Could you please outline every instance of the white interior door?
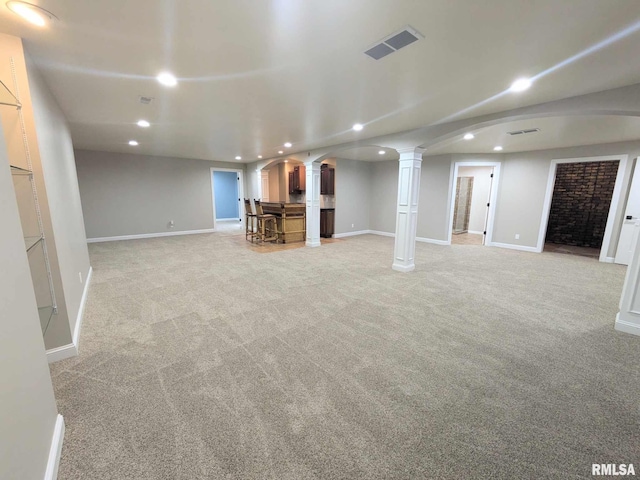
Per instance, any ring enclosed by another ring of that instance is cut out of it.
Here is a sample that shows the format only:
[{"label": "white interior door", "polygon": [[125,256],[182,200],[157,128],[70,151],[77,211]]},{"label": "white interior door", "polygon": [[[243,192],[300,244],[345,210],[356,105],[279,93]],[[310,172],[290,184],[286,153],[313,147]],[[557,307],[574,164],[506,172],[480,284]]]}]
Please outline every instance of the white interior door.
[{"label": "white interior door", "polygon": [[625,210],[625,215],[619,239],[614,262],[620,264],[629,265],[632,255],[634,246],[640,231],[640,169],[637,163],[636,163]]}]

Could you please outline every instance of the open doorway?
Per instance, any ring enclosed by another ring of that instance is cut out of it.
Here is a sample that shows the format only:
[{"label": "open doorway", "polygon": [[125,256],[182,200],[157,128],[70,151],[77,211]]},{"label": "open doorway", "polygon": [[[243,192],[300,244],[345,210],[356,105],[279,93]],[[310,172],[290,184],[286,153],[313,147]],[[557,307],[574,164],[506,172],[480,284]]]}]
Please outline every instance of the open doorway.
[{"label": "open doorway", "polygon": [[449,229],[449,242],[453,244],[476,245],[484,245],[490,243],[493,221],[493,214],[495,207],[495,194],[499,171],[499,162],[458,162],[454,164],[453,175],[451,210]]},{"label": "open doorway", "polygon": [[613,156],[555,160],[552,161],[543,215],[544,221],[538,238],[538,250],[543,251],[570,254],[596,258],[602,261],[612,262],[613,258],[607,257],[613,229],[614,219],[622,191],[622,178],[627,156]]},{"label": "open doorway", "polygon": [[242,224],[244,191],[243,188],[243,170],[216,168],[211,168],[212,201],[214,229],[218,230],[226,228],[225,226],[236,228]]}]

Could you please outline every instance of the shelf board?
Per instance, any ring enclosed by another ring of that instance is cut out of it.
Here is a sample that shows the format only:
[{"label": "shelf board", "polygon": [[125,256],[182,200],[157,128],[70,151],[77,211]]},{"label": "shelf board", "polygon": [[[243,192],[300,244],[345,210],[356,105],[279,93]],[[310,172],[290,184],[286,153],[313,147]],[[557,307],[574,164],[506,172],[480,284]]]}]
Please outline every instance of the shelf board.
[{"label": "shelf board", "polygon": [[33,172],[27,169],[26,169],[12,165],[10,165],[12,175],[32,175]]},{"label": "shelf board", "polygon": [[47,306],[38,308],[39,315],[42,334],[44,335],[48,327],[52,317],[54,313],[54,306]]},{"label": "shelf board", "polygon": [[21,105],[18,100],[4,83],[0,80],[0,105],[4,105],[16,107],[17,109],[21,109]]},{"label": "shelf board", "polygon": [[29,237],[24,237],[26,251],[28,252],[34,247],[41,241],[43,240],[43,236],[33,236]]}]

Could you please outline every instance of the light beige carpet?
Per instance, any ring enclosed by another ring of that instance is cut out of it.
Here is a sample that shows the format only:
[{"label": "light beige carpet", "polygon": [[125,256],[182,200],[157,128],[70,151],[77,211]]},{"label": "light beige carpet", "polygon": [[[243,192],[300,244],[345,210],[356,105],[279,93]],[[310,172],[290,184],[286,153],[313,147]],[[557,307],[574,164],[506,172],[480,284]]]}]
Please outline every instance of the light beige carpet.
[{"label": "light beige carpet", "polygon": [[405,275],[391,270],[393,239],[374,236],[357,237],[320,247],[259,254],[239,247],[232,237],[212,234],[95,244],[89,246],[94,273],[81,336],[80,356],[51,365],[58,406],[67,423],[59,479],[388,479],[392,478],[501,479],[590,478],[592,463],[634,463],[640,468],[640,338],[613,331],[625,268],[581,257],[558,254],[533,254],[486,247],[417,245],[417,271]]}]

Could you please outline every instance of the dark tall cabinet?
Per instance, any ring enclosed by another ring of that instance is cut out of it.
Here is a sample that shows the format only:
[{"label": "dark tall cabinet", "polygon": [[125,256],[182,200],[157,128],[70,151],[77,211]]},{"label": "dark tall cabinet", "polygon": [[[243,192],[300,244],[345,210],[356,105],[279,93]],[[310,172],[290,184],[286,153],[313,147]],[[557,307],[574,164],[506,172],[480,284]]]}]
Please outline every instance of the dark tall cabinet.
[{"label": "dark tall cabinet", "polygon": [[306,185],[306,170],[304,165],[298,165],[300,166],[295,166],[293,171],[289,172],[289,194],[299,194],[305,191]]},{"label": "dark tall cabinet", "polygon": [[321,170],[320,189],[322,195],[335,195],[335,169],[327,164],[321,164]]},{"label": "dark tall cabinet", "polygon": [[320,236],[324,238],[331,238],[334,233],[335,213],[335,209],[331,208],[326,209],[320,209]]}]

